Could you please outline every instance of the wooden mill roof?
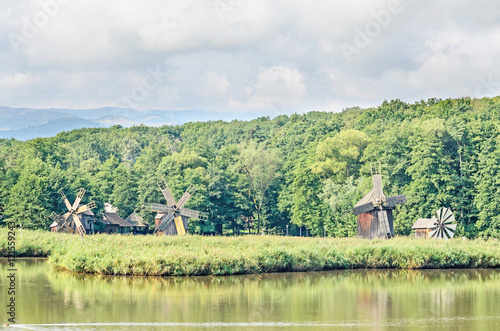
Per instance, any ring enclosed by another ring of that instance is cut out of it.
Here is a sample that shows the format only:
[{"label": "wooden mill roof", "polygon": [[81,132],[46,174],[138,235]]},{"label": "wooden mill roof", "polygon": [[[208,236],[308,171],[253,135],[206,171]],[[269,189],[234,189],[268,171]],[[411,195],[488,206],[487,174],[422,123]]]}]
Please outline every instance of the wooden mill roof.
[{"label": "wooden mill roof", "polygon": [[122,218],[118,215],[116,213],[106,212],[104,215],[103,223],[107,225],[117,225],[121,227],[132,227],[133,225],[129,223]]},{"label": "wooden mill roof", "polygon": [[146,226],[143,221],[145,220],[140,216],[140,215],[135,212],[134,212],[125,219],[125,221],[136,227],[146,227]]},{"label": "wooden mill roof", "polygon": [[426,229],[434,227],[434,225],[435,219],[417,219],[417,220],[412,227],[412,229]]}]

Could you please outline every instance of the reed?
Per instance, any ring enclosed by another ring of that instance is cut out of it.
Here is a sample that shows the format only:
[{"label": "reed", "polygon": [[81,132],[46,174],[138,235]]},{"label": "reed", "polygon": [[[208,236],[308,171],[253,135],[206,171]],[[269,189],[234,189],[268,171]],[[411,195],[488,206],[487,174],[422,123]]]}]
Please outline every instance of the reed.
[{"label": "reed", "polygon": [[[309,238],[266,236],[222,237],[206,237],[189,235],[181,237],[164,236],[158,237],[154,236],[100,235],[86,236],[82,245],[79,237],[75,235],[23,230],[21,237],[16,237],[16,255],[27,257],[48,256],[48,262],[56,269],[87,273],[118,275],[144,275],[167,276],[204,275],[229,275],[250,273],[283,272],[362,268],[392,268],[409,269],[432,268],[500,268],[500,241],[495,239],[485,240],[468,240],[456,239],[445,241],[396,237],[389,240],[369,240],[354,238]],[[7,229],[0,229],[0,252],[4,257],[7,253]]]}]

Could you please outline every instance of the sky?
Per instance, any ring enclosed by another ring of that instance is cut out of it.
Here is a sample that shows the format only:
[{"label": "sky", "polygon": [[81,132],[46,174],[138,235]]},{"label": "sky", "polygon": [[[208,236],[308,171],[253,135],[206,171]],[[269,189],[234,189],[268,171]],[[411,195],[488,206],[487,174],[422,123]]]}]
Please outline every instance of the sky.
[{"label": "sky", "polygon": [[288,114],[312,111],[340,111],[345,108],[378,106],[383,100],[399,99],[411,103],[431,98],[490,97],[500,94],[500,1],[358,0],[335,1],[331,0],[185,0],[181,1],[159,0],[0,0],[0,105],[12,107],[55,108],[92,108],[115,106],[143,110],[153,109],[180,110],[193,109],[242,113],[269,111]]}]

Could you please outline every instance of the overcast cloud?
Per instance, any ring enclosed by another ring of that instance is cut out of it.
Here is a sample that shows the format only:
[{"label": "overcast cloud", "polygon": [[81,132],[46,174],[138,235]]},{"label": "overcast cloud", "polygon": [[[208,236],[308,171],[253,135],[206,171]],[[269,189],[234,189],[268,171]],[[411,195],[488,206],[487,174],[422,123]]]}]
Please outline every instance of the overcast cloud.
[{"label": "overcast cloud", "polygon": [[432,98],[495,96],[500,94],[500,5],[498,1],[450,1],[324,0],[310,1],[288,0],[208,0],[176,1],[154,0],[46,0],[36,1],[0,0],[0,105],[15,107],[37,107],[90,108],[108,106],[120,106],[141,109],[195,109],[240,112],[268,110],[289,113],[316,110],[339,111],[343,108],[375,106],[383,101],[397,98],[409,102]]}]

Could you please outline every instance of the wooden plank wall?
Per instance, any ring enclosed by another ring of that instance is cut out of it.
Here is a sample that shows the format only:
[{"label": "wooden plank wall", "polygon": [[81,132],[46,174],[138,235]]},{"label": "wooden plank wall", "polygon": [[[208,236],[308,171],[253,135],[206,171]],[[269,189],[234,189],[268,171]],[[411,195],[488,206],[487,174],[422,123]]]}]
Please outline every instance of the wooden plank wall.
[{"label": "wooden plank wall", "polygon": [[[380,232],[379,226],[380,226],[378,213],[382,211],[374,210],[369,212],[361,214],[357,216],[357,236],[363,238],[369,239],[373,239],[378,237]],[[393,219],[392,210],[388,209],[386,211],[392,237],[394,234]]]}]

